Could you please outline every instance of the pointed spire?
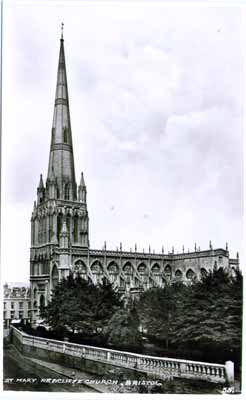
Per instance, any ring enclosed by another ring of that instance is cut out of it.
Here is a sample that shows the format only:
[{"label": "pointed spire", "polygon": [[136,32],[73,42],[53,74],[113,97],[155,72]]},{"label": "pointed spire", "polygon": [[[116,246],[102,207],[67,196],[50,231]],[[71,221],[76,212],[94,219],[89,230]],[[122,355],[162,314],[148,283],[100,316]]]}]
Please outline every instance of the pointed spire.
[{"label": "pointed spire", "polygon": [[78,200],[82,202],[86,203],[86,187],[84,179],[83,172],[81,174],[80,184],[78,188]]},{"label": "pointed spire", "polygon": [[40,175],[40,179],[38,189],[39,189],[43,190],[44,188],[43,180],[42,175],[41,173]]},{"label": "pointed spire", "polygon": [[83,172],[81,172],[80,186],[82,187],[86,187],[85,183],[84,178]]},{"label": "pointed spire", "polygon": [[53,169],[57,182],[61,198],[65,198],[65,183],[69,181],[72,188],[72,192],[73,198],[70,199],[75,201],[77,196],[76,191],[75,170],[73,152],[72,136],[70,118],[69,102],[67,81],[64,46],[63,33],[63,24],[62,27],[62,32],[60,42],[60,47],[58,67],[56,88],[54,112],[53,118],[51,143],[50,152],[48,172],[48,179],[52,179]]},{"label": "pointed spire", "polygon": [[42,173],[40,176],[39,186],[38,184],[37,193],[37,199],[38,205],[42,202],[44,201],[45,195],[45,190],[42,177]]}]

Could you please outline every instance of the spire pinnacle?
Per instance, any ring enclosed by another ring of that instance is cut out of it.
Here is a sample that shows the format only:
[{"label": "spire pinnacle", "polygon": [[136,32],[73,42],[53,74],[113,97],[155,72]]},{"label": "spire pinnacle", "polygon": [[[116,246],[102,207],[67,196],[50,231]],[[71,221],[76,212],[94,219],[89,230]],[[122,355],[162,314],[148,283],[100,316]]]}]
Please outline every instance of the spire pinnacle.
[{"label": "spire pinnacle", "polygon": [[44,187],[43,181],[42,174],[40,174],[40,179],[38,188],[41,189],[45,188]]},{"label": "spire pinnacle", "polygon": [[83,172],[81,172],[80,186],[83,187],[85,187],[85,184]]},{"label": "spire pinnacle", "polygon": [[61,26],[61,40],[63,40],[63,34],[64,24],[62,21]]}]

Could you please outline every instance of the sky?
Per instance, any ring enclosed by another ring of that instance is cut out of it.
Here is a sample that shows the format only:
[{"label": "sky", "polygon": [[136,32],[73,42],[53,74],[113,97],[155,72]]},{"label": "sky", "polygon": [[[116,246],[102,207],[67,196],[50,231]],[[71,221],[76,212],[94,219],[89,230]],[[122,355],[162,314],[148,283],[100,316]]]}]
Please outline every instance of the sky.
[{"label": "sky", "polygon": [[169,6],[164,2],[95,2],[54,3],[12,2],[4,5],[3,44],[3,86],[2,185],[2,281],[29,282],[30,220],[40,173],[46,178],[47,174],[59,50],[60,26],[64,22],[64,39],[75,163],[77,182],[83,170],[87,187],[87,199],[90,222],[90,248],[101,249],[105,240],[109,249],[116,249],[121,241],[124,249],[128,250],[136,245],[139,251],[150,249],[160,252],[163,244],[166,253],[174,247],[175,253],[194,249],[195,242],[202,249],[208,249],[210,239],[214,248],[224,248],[227,241],[231,257],[235,257],[238,250],[242,256],[243,222],[243,14],[240,6]]}]

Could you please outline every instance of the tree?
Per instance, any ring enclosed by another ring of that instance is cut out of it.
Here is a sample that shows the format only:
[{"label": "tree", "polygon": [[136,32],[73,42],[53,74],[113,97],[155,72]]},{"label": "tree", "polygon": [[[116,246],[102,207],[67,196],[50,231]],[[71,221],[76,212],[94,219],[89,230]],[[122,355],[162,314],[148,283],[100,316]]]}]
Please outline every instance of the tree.
[{"label": "tree", "polygon": [[99,285],[98,284],[97,297],[95,303],[95,315],[97,322],[97,326],[100,330],[104,330],[112,316],[119,308],[123,306],[123,304],[118,293],[114,290],[111,283],[105,277]]},{"label": "tree", "polygon": [[120,304],[119,297],[113,290],[110,284],[104,281],[101,285],[95,286],[89,279],[88,281],[81,278],[81,277],[78,273],[75,278],[70,274],[67,278],[58,283],[53,292],[51,300],[42,312],[42,315],[53,329],[57,331],[63,330],[65,328],[73,332],[79,330],[85,333],[94,332],[110,319],[115,310]]},{"label": "tree", "polygon": [[210,356],[214,354],[220,354],[221,359],[227,354],[237,351],[240,352],[241,346],[242,305],[242,280],[241,273],[237,271],[235,279],[225,270],[221,268],[210,272],[195,284],[191,286],[190,290],[184,300],[179,306],[175,322],[174,331],[174,340],[177,345],[185,347],[194,347],[202,349],[204,353],[207,352]]},{"label": "tree", "polygon": [[135,308],[129,309],[119,309],[112,317],[109,322],[106,332],[108,340],[108,343],[122,350],[126,350],[137,351],[141,349],[142,344],[141,335],[138,329],[139,327],[139,322],[137,313]]},{"label": "tree", "polygon": [[143,293],[138,304],[138,310],[142,327],[147,330],[147,333],[152,336],[161,340],[165,341],[167,350],[173,335],[173,326],[176,316],[177,308],[188,290],[186,286],[181,283],[176,283],[171,285],[167,285],[163,288],[153,288]]}]

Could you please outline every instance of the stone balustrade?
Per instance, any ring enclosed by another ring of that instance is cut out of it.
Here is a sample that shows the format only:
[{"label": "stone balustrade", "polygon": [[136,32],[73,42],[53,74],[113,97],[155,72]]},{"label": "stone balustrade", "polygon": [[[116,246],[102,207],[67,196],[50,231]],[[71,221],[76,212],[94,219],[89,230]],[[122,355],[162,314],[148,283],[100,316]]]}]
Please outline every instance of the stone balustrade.
[{"label": "stone balustrade", "polygon": [[157,357],[96,347],[76,344],[68,342],[35,337],[22,332],[13,327],[13,336],[24,346],[38,348],[48,351],[65,354],[73,357],[82,358],[125,368],[137,370],[153,377],[161,379],[165,379],[168,377],[176,378],[197,379],[217,383],[226,383],[233,384],[234,380],[234,365],[230,360],[223,364],[208,363],[188,360]]}]

